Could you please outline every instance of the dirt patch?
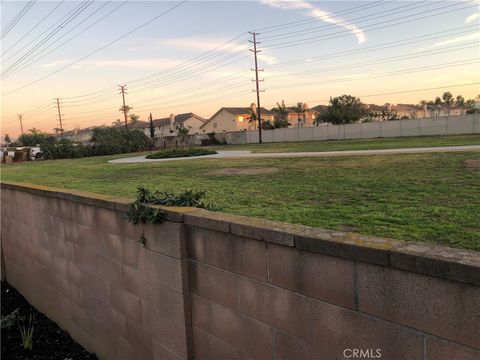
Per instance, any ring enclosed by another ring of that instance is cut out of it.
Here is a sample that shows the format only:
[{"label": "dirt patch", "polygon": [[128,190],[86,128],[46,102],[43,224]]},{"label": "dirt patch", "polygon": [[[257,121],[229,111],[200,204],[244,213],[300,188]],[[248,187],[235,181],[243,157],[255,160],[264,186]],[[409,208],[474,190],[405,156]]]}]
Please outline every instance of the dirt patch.
[{"label": "dirt patch", "polygon": [[208,174],[213,175],[258,175],[271,174],[276,173],[280,171],[280,169],[275,167],[257,167],[253,168],[227,168],[217,169],[209,172]]},{"label": "dirt patch", "polygon": [[480,170],[480,159],[466,159],[464,163],[466,168],[470,170]]}]

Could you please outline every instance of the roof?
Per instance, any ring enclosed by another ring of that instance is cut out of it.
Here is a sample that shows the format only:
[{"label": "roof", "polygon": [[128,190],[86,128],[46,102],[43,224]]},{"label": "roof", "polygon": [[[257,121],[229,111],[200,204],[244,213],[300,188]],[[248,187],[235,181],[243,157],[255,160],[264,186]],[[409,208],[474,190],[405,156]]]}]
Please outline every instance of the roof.
[{"label": "roof", "polygon": [[322,113],[326,111],[328,107],[327,105],[318,105],[311,108],[311,109],[320,113]]},{"label": "roof", "polygon": [[[222,111],[224,110],[232,114],[237,115],[242,115],[251,114],[251,107],[222,107],[200,126],[201,129]],[[262,107],[261,110],[261,114],[270,115],[274,115],[275,113],[267,109]]]},{"label": "roof", "polygon": [[[207,120],[191,112],[187,113],[184,113],[175,115],[175,124],[181,124],[188,120],[192,118],[195,118],[205,123]],[[155,119],[152,121],[154,126],[166,126],[170,125],[170,117],[166,117],[166,118]],[[149,126],[148,124],[147,122],[147,126]]]},{"label": "roof", "polygon": [[[250,114],[251,112],[251,107],[223,107],[212,116],[213,118],[219,111],[224,110],[236,115]],[[261,109],[261,113],[269,115],[273,115],[273,112],[267,109],[262,107]]]}]

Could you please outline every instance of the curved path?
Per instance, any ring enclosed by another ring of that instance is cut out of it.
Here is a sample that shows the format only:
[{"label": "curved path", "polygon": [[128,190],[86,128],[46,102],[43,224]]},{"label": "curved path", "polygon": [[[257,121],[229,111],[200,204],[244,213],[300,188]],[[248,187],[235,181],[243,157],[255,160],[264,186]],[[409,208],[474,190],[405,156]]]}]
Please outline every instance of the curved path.
[{"label": "curved path", "polygon": [[364,155],[400,154],[419,153],[429,153],[448,152],[461,151],[480,150],[480,145],[470,145],[466,146],[429,147],[419,148],[387,149],[363,150],[335,151],[311,152],[295,152],[273,153],[254,153],[251,151],[218,151],[219,154],[190,157],[159,159],[146,159],[146,155],[113,160],[110,160],[109,163],[131,163],[154,162],[165,161],[188,160],[204,159],[209,158],[261,158],[284,157],[322,157],[341,156]]}]

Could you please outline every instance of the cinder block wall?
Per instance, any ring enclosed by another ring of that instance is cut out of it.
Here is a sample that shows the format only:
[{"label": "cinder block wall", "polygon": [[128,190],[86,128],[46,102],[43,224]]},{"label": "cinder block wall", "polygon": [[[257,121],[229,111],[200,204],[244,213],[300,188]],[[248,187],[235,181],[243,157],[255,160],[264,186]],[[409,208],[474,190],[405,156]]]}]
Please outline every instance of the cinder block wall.
[{"label": "cinder block wall", "polygon": [[[393,360],[471,360],[480,358],[480,253],[324,230],[194,209],[168,209],[166,223],[142,228],[129,225],[124,218],[127,200],[104,196],[14,184],[2,184],[2,248],[4,252],[6,278],[40,310],[72,334],[75,339],[102,359],[189,359],[204,360],[255,359],[289,359],[324,360],[358,358],[360,351],[374,358]],[[147,240],[146,248],[137,242],[143,229]]]},{"label": "cinder block wall", "polygon": [[[2,247],[4,254],[6,279],[17,289],[38,309],[67,331],[88,350],[97,354],[100,359],[188,359],[191,352],[191,333],[187,278],[185,225],[171,216],[169,221],[157,226],[138,227],[130,225],[125,218],[125,205],[117,202],[103,201],[101,197],[91,198],[82,195],[64,194],[40,188],[23,191],[16,188],[2,186]],[[148,240],[146,248],[138,243],[143,229]]]}]

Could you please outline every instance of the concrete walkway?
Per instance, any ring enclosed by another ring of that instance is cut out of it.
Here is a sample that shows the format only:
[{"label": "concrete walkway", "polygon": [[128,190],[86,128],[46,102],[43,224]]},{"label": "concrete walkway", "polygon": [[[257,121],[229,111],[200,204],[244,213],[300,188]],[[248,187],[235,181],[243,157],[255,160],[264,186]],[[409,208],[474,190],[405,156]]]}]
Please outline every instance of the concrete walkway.
[{"label": "concrete walkway", "polygon": [[421,153],[429,153],[450,152],[461,151],[480,150],[480,145],[469,145],[467,146],[428,147],[422,148],[385,149],[367,150],[335,151],[313,152],[295,152],[273,153],[252,153],[252,151],[218,151],[218,154],[192,157],[159,159],[148,159],[144,156],[139,156],[121,159],[111,160],[108,163],[135,163],[150,162],[169,161],[188,160],[205,159],[209,158],[213,159],[218,158],[267,158],[290,157],[322,157],[343,156],[366,155],[400,154]]}]

